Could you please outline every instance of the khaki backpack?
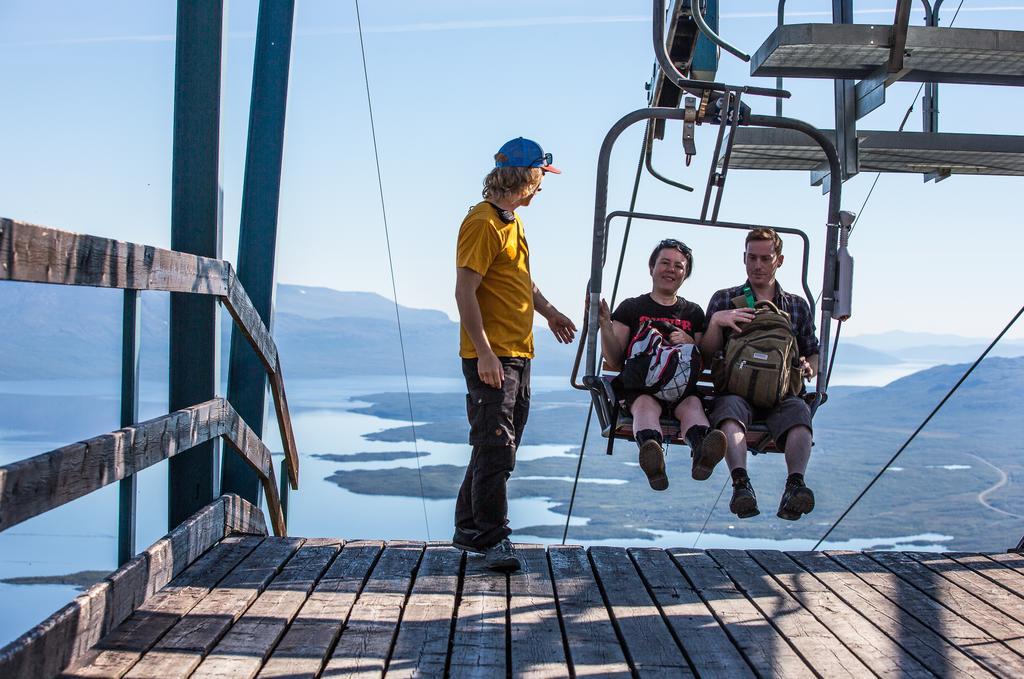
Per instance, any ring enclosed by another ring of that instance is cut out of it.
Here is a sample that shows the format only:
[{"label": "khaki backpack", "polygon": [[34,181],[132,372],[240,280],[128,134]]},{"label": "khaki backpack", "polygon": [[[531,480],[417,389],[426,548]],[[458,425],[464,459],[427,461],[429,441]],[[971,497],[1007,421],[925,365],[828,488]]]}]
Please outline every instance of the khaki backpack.
[{"label": "khaki backpack", "polygon": [[[724,347],[724,351],[717,354],[712,364],[712,379],[717,393],[739,395],[756,408],[772,408],[788,396],[799,394],[803,385],[799,364],[799,352],[788,313],[780,311],[772,301],[762,300],[754,304],[755,317],[739,331],[734,332]],[[734,307],[741,308],[747,306],[745,297],[738,297],[732,300]]]}]

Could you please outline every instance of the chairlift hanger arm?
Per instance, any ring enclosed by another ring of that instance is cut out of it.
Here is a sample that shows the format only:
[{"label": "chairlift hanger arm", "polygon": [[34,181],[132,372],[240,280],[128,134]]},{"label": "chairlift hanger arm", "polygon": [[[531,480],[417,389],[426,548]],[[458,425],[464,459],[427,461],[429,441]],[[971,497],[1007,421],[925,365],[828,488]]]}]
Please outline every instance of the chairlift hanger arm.
[{"label": "chairlift hanger arm", "polygon": [[701,0],[691,0],[691,15],[699,30],[712,42],[745,62],[749,62],[751,57],[737,48],[728,43],[713,31],[704,18],[701,8]]},{"label": "chairlift hanger arm", "polygon": [[680,89],[695,94],[708,90],[723,92],[727,91],[748,93],[755,95],[782,98],[791,98],[789,91],[768,88],[745,86],[733,86],[711,81],[694,80],[686,77],[675,67],[668,54],[665,44],[664,31],[665,0],[653,0],[653,38],[655,55],[665,77],[669,79]]},{"label": "chairlift hanger arm", "polygon": [[653,126],[651,126],[650,133],[646,140],[644,156],[644,163],[648,172],[657,179],[671,186],[690,192],[694,191],[693,187],[672,180],[662,175],[655,170],[652,165],[652,152],[654,139]]}]

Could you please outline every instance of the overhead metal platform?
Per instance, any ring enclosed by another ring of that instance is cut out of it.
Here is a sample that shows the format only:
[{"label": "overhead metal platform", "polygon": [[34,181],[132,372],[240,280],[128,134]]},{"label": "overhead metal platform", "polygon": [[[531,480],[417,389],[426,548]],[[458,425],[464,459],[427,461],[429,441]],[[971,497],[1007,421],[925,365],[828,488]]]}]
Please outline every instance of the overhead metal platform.
[{"label": "overhead metal platform", "polygon": [[[751,75],[758,76],[859,80],[871,77],[889,62],[893,25],[839,24],[810,23],[779,26],[766,40],[751,59]],[[986,29],[911,26],[907,30],[903,68],[898,79],[905,81],[1024,86],[1024,32]]]},{"label": "overhead metal platform", "polygon": [[[857,137],[861,171],[931,174],[935,178],[943,178],[952,174],[1024,176],[1024,136],[880,131],[857,130]],[[791,130],[741,127],[735,130],[729,165],[731,169],[828,171],[826,159],[820,148],[806,136]],[[825,134],[834,138],[834,130],[823,130]]]}]

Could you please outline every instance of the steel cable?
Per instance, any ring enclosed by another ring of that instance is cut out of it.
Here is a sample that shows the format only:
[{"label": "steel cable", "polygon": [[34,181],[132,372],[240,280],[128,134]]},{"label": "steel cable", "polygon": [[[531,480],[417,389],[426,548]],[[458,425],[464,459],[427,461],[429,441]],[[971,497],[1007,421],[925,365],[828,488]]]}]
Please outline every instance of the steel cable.
[{"label": "steel cable", "polygon": [[431,539],[427,513],[418,445],[409,379],[406,355],[392,254],[386,208],[375,127],[362,27],[358,0],[354,0],[364,76],[373,147],[375,159],[382,215],[394,302],[408,406],[421,499],[426,530],[427,540]]}]

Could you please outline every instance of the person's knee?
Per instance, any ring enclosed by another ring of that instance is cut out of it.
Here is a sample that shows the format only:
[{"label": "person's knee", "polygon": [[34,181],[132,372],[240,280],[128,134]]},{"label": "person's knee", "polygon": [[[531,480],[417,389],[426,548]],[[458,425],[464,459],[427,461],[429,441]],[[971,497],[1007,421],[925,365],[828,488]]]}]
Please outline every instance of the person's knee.
[{"label": "person's knee", "polygon": [[812,432],[809,427],[802,425],[796,425],[787,431],[785,435],[785,451],[801,451],[810,450],[812,443]]},{"label": "person's knee", "polygon": [[703,413],[703,407],[700,399],[696,396],[688,396],[681,401],[676,407],[676,414],[692,414]]},{"label": "person's knee", "polygon": [[660,415],[661,409],[660,403],[652,396],[644,394],[636,397],[631,406],[631,412],[634,416],[641,415],[648,415],[655,414]]}]

